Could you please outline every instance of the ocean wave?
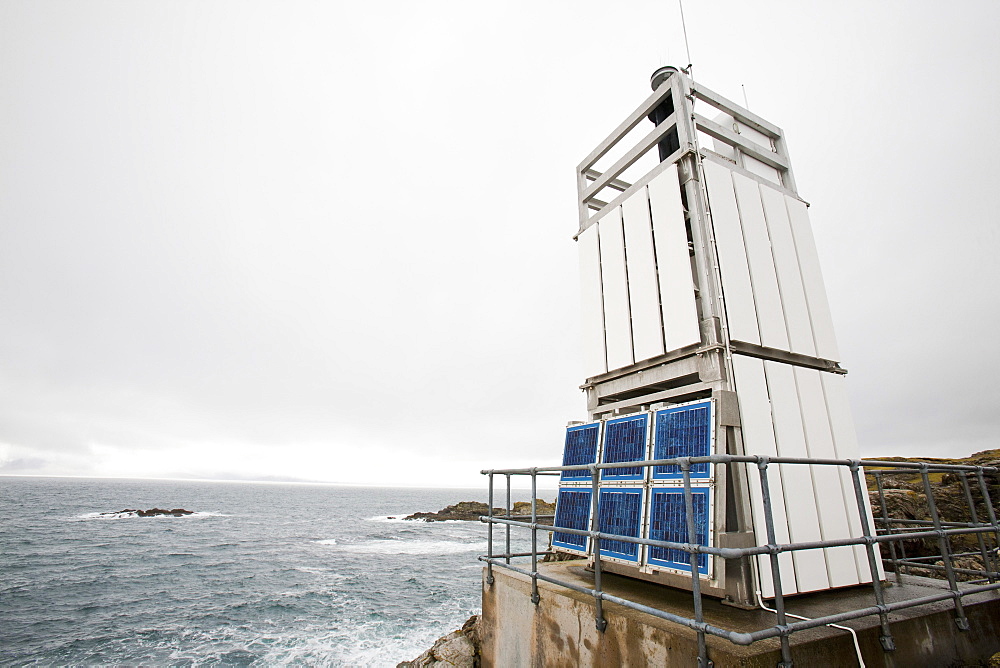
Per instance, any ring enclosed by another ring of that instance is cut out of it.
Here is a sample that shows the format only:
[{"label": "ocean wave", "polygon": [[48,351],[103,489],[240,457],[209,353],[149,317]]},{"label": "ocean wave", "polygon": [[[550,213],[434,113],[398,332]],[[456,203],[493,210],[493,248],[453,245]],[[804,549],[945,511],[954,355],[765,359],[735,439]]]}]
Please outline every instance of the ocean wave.
[{"label": "ocean wave", "polygon": [[412,521],[403,519],[409,514],[405,513],[389,516],[377,516],[366,518],[367,521],[378,522],[388,522],[393,523],[410,522]]},{"label": "ocean wave", "polygon": [[135,512],[96,512],[86,513],[69,518],[72,521],[110,520],[131,519],[135,518],[146,520],[169,519],[190,519],[212,517],[228,517],[229,515],[223,513],[210,511],[202,511],[180,516],[164,515],[141,517]]},{"label": "ocean wave", "polygon": [[336,539],[331,538],[327,539],[317,540],[313,542],[323,545],[337,545],[338,543]]},{"label": "ocean wave", "polygon": [[487,546],[485,542],[465,543],[450,541],[420,540],[405,541],[399,540],[372,540],[353,544],[339,545],[338,549],[346,552],[366,554],[409,554],[413,555],[442,554],[469,552],[484,552]]}]

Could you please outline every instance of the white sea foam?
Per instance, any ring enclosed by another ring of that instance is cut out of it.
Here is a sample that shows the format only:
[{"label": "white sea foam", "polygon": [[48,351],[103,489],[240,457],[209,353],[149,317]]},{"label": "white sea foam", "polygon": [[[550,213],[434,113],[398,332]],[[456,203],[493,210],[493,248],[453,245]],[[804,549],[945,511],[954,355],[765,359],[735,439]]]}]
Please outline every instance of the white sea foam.
[{"label": "white sea foam", "polygon": [[[376,516],[367,518],[368,521],[394,523],[419,524],[426,523],[422,520],[407,520],[406,517],[414,513],[404,513],[406,512],[395,515],[387,516]],[[468,520],[435,520],[433,524],[465,524]]]},{"label": "white sea foam", "polygon": [[331,539],[326,539],[314,541],[315,543],[323,545],[336,545],[338,544],[336,539],[330,538]]},{"label": "white sea foam", "polygon": [[339,549],[346,552],[366,554],[409,554],[413,555],[434,554],[444,554],[470,552],[482,552],[486,550],[486,542],[464,543],[449,541],[421,540],[373,540],[363,542],[338,546]]},{"label": "white sea foam", "polygon": [[[69,519],[76,521],[105,520],[115,520],[140,518],[138,514],[133,512],[94,512],[82,514]],[[148,517],[140,517],[145,520],[158,519],[196,519],[210,517],[227,517],[228,515],[223,513],[207,511],[201,512],[194,512],[188,515],[175,516],[171,515],[160,515]]]}]

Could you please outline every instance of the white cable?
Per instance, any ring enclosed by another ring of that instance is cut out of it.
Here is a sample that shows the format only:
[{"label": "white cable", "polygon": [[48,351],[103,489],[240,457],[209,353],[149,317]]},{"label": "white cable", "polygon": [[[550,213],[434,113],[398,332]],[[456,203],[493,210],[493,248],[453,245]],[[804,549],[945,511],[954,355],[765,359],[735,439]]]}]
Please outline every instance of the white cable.
[{"label": "white cable", "polygon": [[[760,608],[768,612],[777,614],[776,610],[768,607],[764,604],[761,591],[759,587],[760,581],[760,575],[756,558],[750,558],[753,569],[757,586],[755,592],[757,604]],[[852,628],[836,624],[826,624],[826,626],[847,631],[851,634],[852,639],[856,652],[860,668],[866,668],[862,655],[856,632]],[[785,616],[807,621],[811,621],[813,619],[785,611]]]}]

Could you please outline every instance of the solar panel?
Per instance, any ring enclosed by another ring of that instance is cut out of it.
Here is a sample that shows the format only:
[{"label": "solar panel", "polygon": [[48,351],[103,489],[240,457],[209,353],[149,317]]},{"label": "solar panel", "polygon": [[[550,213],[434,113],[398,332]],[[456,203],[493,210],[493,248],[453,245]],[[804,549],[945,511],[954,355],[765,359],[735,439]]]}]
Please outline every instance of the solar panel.
[{"label": "solar panel", "polygon": [[[685,508],[684,489],[680,486],[674,487],[652,487],[649,514],[648,535],[650,539],[682,543],[689,543],[689,537]],[[697,542],[702,545],[708,545],[710,527],[711,505],[710,489],[706,487],[691,487]],[[653,565],[691,572],[690,554],[686,551],[659,547],[649,547],[646,562]],[[703,575],[709,575],[709,554],[698,554],[698,572]]]},{"label": "solar panel", "polygon": [[[602,532],[639,538],[643,519],[643,489],[620,487],[618,488],[604,488],[599,491],[598,529]],[[601,539],[601,556],[637,562],[639,557],[639,544],[617,540]]]},{"label": "solar panel", "polygon": [[[713,403],[710,399],[676,406],[656,411],[654,421],[655,427],[654,432],[653,459],[669,459],[688,456],[708,456],[713,454]],[[681,467],[677,465],[653,466],[653,479],[682,479]],[[710,478],[711,467],[710,463],[698,463],[691,466],[691,478]]]},{"label": "solar panel", "polygon": [[[554,526],[565,528],[583,530],[589,530],[591,505],[591,490],[582,488],[563,488],[559,490]],[[561,532],[554,532],[552,542],[553,547],[583,553],[587,551],[589,538],[586,536]]]},{"label": "solar panel", "polygon": [[[562,465],[567,466],[573,465],[592,464],[597,462],[598,445],[600,430],[600,422],[568,427],[566,433]],[[590,481],[592,477],[590,470],[577,470],[573,471],[562,471],[561,480],[566,481]]]},{"label": "solar panel", "polygon": [[[648,438],[648,413],[641,413],[607,421],[605,425],[604,443],[602,453],[602,463],[637,461],[646,459]],[[643,467],[622,467],[605,469],[601,472],[602,480],[643,480],[645,473]]]}]

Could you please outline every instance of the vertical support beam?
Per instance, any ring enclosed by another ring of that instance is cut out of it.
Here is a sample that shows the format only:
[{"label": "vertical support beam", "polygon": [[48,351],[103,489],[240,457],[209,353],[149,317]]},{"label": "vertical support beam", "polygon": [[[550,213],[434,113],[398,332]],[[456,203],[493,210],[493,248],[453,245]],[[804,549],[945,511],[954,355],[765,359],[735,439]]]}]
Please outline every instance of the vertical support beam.
[{"label": "vertical support beam", "polygon": [[[786,621],[778,555],[778,549],[776,540],[767,472],[769,457],[758,457],[758,466],[763,502],[765,521],[769,552],[773,589],[775,594],[774,607],[777,616],[778,626],[787,628]],[[787,633],[781,633],[780,640],[782,661],[777,665],[781,668],[792,668],[793,664],[791,656],[789,639]]]},{"label": "vertical support beam", "polygon": [[700,158],[696,131],[693,119],[693,98],[690,80],[682,73],[676,73],[668,79],[672,88],[678,137],[681,149],[689,149],[678,162],[681,184],[685,197],[690,222],[701,312],[703,344],[718,342],[706,340],[706,333],[715,331],[715,327],[705,327],[704,322],[717,323],[721,326],[722,341],[726,346],[722,384],[723,390],[734,390],[731,354],[728,349],[729,333],[723,299],[718,255]]},{"label": "vertical support beam", "polygon": [[858,510],[860,517],[862,532],[866,541],[865,545],[876,603],[880,610],[879,614],[881,629],[880,643],[885,651],[891,651],[895,649],[894,641],[889,627],[888,616],[884,608],[884,596],[879,575],[873,540],[874,532],[869,524],[868,517],[868,500],[861,481],[860,465],[857,460],[851,460],[851,470]]},{"label": "vertical support beam", "polygon": [[[973,524],[979,525],[979,521],[978,514],[975,507],[975,503],[971,493],[967,472],[959,472],[955,474],[958,475],[961,481],[964,493],[969,510],[971,520]],[[986,546],[983,533],[976,533],[976,536],[987,579],[991,583],[996,581],[993,574],[994,570]]]},{"label": "vertical support beam", "polygon": [[[511,517],[511,473],[506,473],[506,497],[505,518],[509,520]],[[505,524],[505,561],[508,565],[510,563],[511,545],[511,524]]]},{"label": "vertical support beam", "polygon": [[956,612],[956,624],[960,631],[969,631],[970,627],[964,609],[958,589],[956,576],[954,571],[950,547],[946,534],[942,533],[943,528],[933,495],[932,489],[929,480],[929,467],[925,464],[920,468],[923,487],[934,528],[938,535],[938,541],[950,589],[952,593]]},{"label": "vertical support beam", "polygon": [[[488,485],[488,521],[487,525],[488,543],[488,554],[492,559],[494,555],[493,528],[494,528],[493,519],[494,493],[494,473],[490,470]],[[495,581],[493,573],[493,565],[490,560],[487,564],[487,577],[486,579],[487,585],[492,586]]]},{"label": "vertical support beam", "polygon": [[531,472],[531,554],[532,588],[531,602],[537,606],[540,600],[538,591],[537,578],[538,573],[537,562],[537,489],[537,467],[532,467]]},{"label": "vertical support beam", "polygon": [[[686,519],[688,536],[686,541],[691,545],[699,544],[694,517],[693,498],[690,475],[690,459],[685,457],[680,460],[683,480]],[[699,625],[703,623],[703,608],[700,587],[700,575],[698,563],[699,554],[692,550],[689,554],[689,561],[691,568],[693,604],[695,620]],[[697,631],[698,653],[698,668],[708,668],[713,664],[708,660],[705,633],[700,627]]]},{"label": "vertical support beam", "polygon": [[590,465],[592,481],[592,495],[591,504],[592,518],[591,522],[592,544],[594,564],[595,610],[595,625],[598,631],[602,633],[607,629],[607,621],[603,615],[601,551],[601,539],[597,534],[599,530],[599,481],[601,470],[595,464]]},{"label": "vertical support beam", "polygon": [[[882,480],[882,473],[878,471],[873,472],[878,492],[881,517],[883,525],[883,531],[888,534],[895,534],[895,528],[889,520],[887,505],[885,499],[884,488]],[[902,584],[902,580],[897,555],[896,541],[889,541],[890,558],[893,565],[893,570],[897,583]]]}]

